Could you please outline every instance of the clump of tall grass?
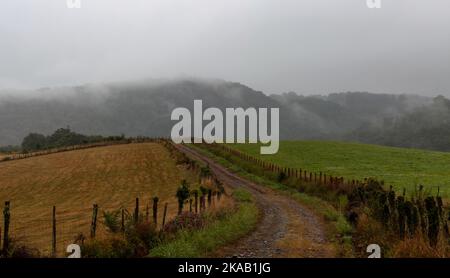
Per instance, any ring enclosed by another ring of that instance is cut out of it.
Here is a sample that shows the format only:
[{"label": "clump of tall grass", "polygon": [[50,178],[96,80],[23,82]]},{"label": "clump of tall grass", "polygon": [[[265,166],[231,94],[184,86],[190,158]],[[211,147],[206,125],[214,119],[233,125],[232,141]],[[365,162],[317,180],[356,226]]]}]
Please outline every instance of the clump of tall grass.
[{"label": "clump of tall grass", "polygon": [[0,253],[0,258],[38,258],[42,256],[38,249],[30,247],[20,240],[20,239],[12,237],[9,237],[9,243],[8,250],[1,250],[6,252]]},{"label": "clump of tall grass", "polygon": [[124,222],[122,225],[121,214],[121,209],[114,211],[103,211],[103,222],[109,234],[105,238],[99,239],[92,238],[87,239],[82,235],[77,236],[77,243],[80,244],[82,257],[91,258],[133,258],[146,256],[151,248],[155,247],[160,240],[160,234],[154,223],[145,220],[143,216],[136,220],[133,215],[130,215],[127,211],[124,215]]}]

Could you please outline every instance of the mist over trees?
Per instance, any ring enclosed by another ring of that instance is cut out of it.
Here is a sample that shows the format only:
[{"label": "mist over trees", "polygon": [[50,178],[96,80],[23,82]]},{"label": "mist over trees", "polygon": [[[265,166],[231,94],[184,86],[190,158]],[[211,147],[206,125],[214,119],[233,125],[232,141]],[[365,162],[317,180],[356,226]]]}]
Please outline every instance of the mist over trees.
[{"label": "mist over trees", "polygon": [[450,151],[450,101],[442,96],[434,98],[431,105],[420,107],[411,112],[405,114],[400,117],[389,117],[385,118],[381,125],[369,125],[360,127],[351,134],[347,138],[363,142],[384,145],[427,149],[443,151]]},{"label": "mist over trees", "polygon": [[142,81],[87,85],[75,87],[45,88],[32,92],[19,94],[0,92],[0,146],[18,145],[25,136],[24,147],[33,149],[60,145],[68,141],[77,143],[89,140],[63,129],[54,136],[45,136],[45,141],[42,134],[50,134],[61,126],[69,126],[81,134],[98,134],[104,136],[123,134],[127,136],[169,136],[174,123],[170,119],[171,111],[177,107],[185,107],[192,111],[193,99],[202,99],[204,108],[217,107],[222,110],[228,107],[251,107],[280,108],[280,133],[281,139],[347,140],[395,146],[445,150],[450,150],[450,115],[449,100],[441,96],[434,98],[411,95],[372,94],[365,92],[355,92],[335,93],[325,96],[320,95],[304,96],[292,92],[275,95],[267,95],[239,83],[216,80],[194,79],[182,79],[178,80],[146,80]]}]

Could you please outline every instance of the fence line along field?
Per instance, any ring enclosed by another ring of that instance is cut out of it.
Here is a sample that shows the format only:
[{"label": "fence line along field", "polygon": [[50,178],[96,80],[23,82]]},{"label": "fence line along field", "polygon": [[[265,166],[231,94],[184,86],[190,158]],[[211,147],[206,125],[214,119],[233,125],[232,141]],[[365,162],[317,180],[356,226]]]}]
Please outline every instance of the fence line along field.
[{"label": "fence line along field", "polygon": [[268,156],[259,154],[260,146],[256,144],[231,144],[230,146],[238,150],[268,162],[274,163],[282,167],[300,168],[313,172],[323,172],[328,175],[362,180],[367,177],[373,177],[384,181],[389,185],[393,185],[396,190],[400,192],[405,188],[410,194],[414,191],[416,185],[422,184],[435,195],[439,186],[441,196],[448,199],[450,195],[450,153],[424,150],[400,148],[353,143],[322,141],[281,141],[278,154]]},{"label": "fence line along field", "polygon": [[[49,254],[52,246],[52,207],[56,206],[58,253],[63,253],[67,244],[73,243],[75,237],[81,233],[88,237],[92,213],[92,204],[99,204],[99,221],[101,221],[102,210],[116,210],[123,207],[132,212],[135,205],[135,199],[139,197],[142,214],[148,204],[151,211],[151,198],[158,196],[161,206],[168,202],[168,218],[177,213],[175,193],[183,178],[192,184],[197,181],[193,172],[189,171],[172,159],[168,150],[159,143],[142,143],[102,147],[59,153],[3,163],[0,164],[0,202],[11,201],[11,237],[32,248],[38,248],[43,254]],[[100,237],[102,231],[97,231]]]}]

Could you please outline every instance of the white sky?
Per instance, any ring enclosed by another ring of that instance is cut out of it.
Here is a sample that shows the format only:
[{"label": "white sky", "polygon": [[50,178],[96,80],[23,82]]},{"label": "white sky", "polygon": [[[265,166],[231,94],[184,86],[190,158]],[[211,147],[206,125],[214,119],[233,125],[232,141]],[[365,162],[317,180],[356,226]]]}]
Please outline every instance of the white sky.
[{"label": "white sky", "polygon": [[269,94],[290,91],[302,93],[325,93],[354,90],[388,93],[413,93],[427,95],[445,94],[450,97],[450,0],[382,0],[382,9],[367,9],[366,0],[82,0],[82,9],[67,9],[66,0],[0,0],[0,88],[31,88],[148,78],[168,78],[184,76],[217,78],[240,82]]}]

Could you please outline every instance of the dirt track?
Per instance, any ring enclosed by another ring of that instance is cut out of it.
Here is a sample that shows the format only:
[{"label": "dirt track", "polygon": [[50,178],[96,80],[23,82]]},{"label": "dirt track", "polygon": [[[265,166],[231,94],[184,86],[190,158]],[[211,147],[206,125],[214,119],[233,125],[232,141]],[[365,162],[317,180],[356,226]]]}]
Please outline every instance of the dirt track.
[{"label": "dirt track", "polygon": [[252,193],[262,213],[262,216],[259,224],[253,232],[233,245],[224,247],[214,255],[218,257],[254,257],[258,258],[281,257],[285,258],[292,257],[333,257],[335,253],[333,246],[328,242],[326,238],[322,221],[313,213],[307,208],[288,197],[280,194],[275,191],[242,178],[231,172],[211,159],[204,156],[192,149],[182,145],[176,145],[179,150],[196,159],[208,163],[211,169],[221,181],[232,188],[243,187]]}]

